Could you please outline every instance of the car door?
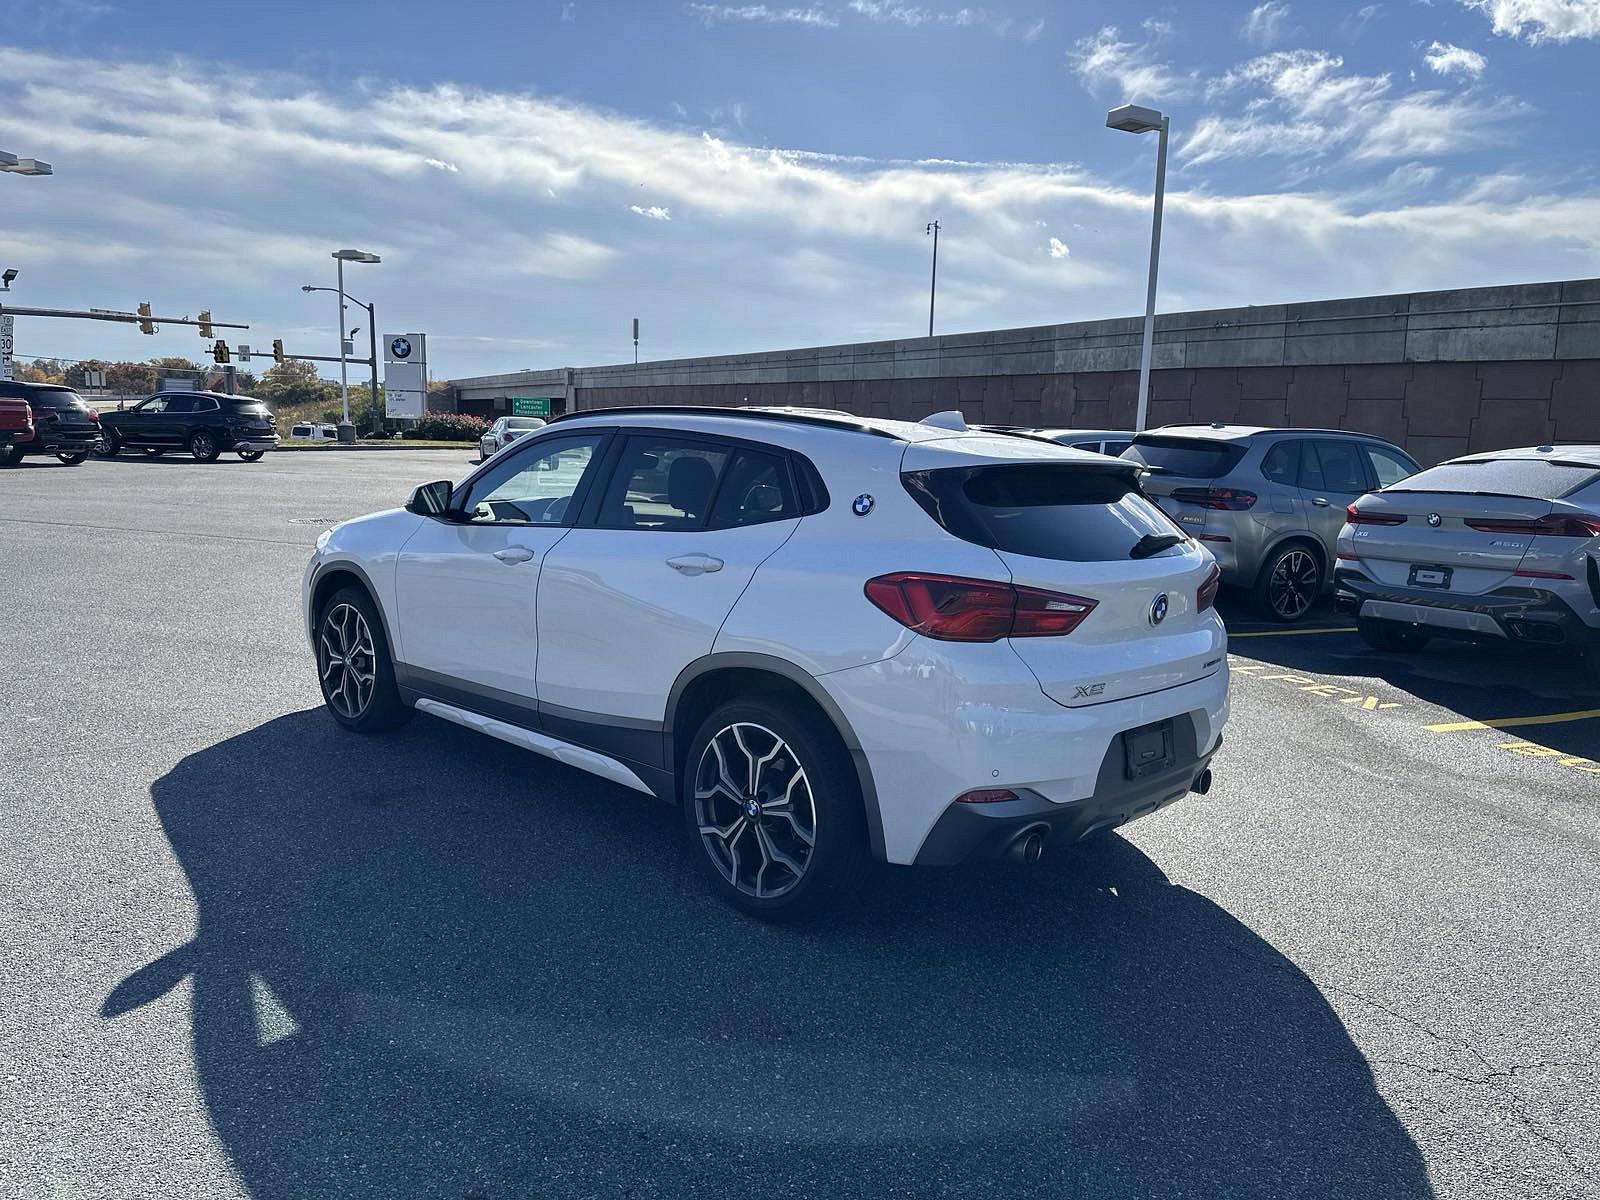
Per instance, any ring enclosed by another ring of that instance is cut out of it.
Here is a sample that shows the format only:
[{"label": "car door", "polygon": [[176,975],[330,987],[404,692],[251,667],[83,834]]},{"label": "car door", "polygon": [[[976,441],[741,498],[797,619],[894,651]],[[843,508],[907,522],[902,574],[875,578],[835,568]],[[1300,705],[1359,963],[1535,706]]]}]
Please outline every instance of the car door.
[{"label": "car door", "polygon": [[407,684],[438,698],[524,725],[536,725],[535,663],[537,639],[534,608],[538,577],[549,550],[568,534],[606,438],[605,431],[589,431],[532,440],[467,480],[448,513],[426,519],[401,550],[396,563],[396,619],[401,674]]},{"label": "car door", "polygon": [[710,652],[719,629],[761,562],[782,545],[798,524],[800,511],[788,456],[767,447],[671,432],[630,432],[611,453],[615,464],[591,497],[581,524],[549,553],[540,577],[538,602],[540,710],[546,729],[596,748],[649,761],[672,685],[685,666]]},{"label": "car door", "polygon": [[152,435],[159,434],[160,424],[164,419],[165,410],[169,397],[155,396],[147,399],[126,412],[116,426],[119,437],[125,442],[136,444],[151,443],[154,439]]},{"label": "car door", "polygon": [[1306,439],[1301,469],[1300,488],[1308,524],[1324,546],[1326,563],[1333,563],[1339,533],[1345,523],[1346,507],[1368,490],[1367,469],[1360,443],[1353,439],[1319,439]]},{"label": "car door", "polygon": [[178,447],[184,444],[197,402],[196,397],[176,395],[168,398],[161,412],[152,418],[145,437],[150,443],[163,446]]}]

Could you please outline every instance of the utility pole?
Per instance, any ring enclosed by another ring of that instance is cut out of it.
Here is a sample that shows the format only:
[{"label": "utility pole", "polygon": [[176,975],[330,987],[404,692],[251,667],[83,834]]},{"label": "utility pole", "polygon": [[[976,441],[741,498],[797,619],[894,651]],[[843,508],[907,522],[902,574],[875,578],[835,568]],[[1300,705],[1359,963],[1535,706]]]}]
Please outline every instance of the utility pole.
[{"label": "utility pole", "polygon": [[934,334],[934,313],[936,290],[938,237],[940,229],[940,224],[938,219],[928,223],[925,229],[925,234],[932,234],[933,241],[932,271],[930,281],[930,300],[928,334],[931,338]]},{"label": "utility pole", "polygon": [[638,364],[639,332],[639,320],[636,316],[632,321],[632,330],[634,354],[634,363]]}]

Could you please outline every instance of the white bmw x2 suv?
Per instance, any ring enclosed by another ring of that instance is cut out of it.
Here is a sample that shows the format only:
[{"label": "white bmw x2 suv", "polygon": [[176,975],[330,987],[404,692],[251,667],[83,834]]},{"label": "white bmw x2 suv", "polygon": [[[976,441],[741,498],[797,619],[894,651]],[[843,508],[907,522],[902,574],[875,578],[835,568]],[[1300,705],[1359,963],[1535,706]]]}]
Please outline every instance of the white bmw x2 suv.
[{"label": "white bmw x2 suv", "polygon": [[579,412],[521,439],[460,482],[419,486],[406,507],[349,521],[323,535],[302,580],[305,618],[327,706],[340,724],[363,733],[393,727],[419,709],[679,805],[710,883],[741,910],[775,920],[813,911],[846,894],[869,860],[940,865],[1004,856],[1028,860],[1207,788],[1228,709],[1225,630],[1213,606],[1220,575],[1209,554],[1140,494],[1136,463],[967,428],[957,412],[908,423],[816,411],[671,407]]}]

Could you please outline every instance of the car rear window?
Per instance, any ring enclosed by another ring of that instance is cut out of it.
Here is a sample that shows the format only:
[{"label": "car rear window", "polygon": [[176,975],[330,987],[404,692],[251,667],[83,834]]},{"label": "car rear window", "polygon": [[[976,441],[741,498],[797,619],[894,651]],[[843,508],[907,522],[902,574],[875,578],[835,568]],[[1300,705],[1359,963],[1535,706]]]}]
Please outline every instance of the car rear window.
[{"label": "car rear window", "polygon": [[267,407],[260,401],[249,400],[245,401],[232,401],[228,402],[230,410],[241,415],[251,417],[264,417],[270,415]]},{"label": "car rear window", "polygon": [[1166,536],[1176,532],[1173,523],[1140,492],[1134,473],[1123,469],[1105,470],[1054,464],[1005,465],[939,469],[905,473],[902,481],[921,507],[953,536],[997,550],[1064,561],[1115,561],[1129,559],[1135,546],[1147,535]]},{"label": "car rear window", "polygon": [[1507,458],[1477,461],[1445,463],[1413,475],[1385,490],[1389,492],[1421,492],[1484,493],[1552,500],[1562,498],[1600,479],[1600,469],[1576,464],[1559,464],[1546,460]]},{"label": "car rear window", "polygon": [[527,430],[543,428],[547,422],[537,418],[514,418],[506,418],[506,428],[521,430]]},{"label": "car rear window", "polygon": [[1193,478],[1214,479],[1227,474],[1244,457],[1247,447],[1244,443],[1169,436],[1137,437],[1123,457],[1144,464],[1156,472]]},{"label": "car rear window", "polygon": [[27,393],[27,398],[31,406],[38,408],[61,409],[77,409],[85,407],[85,403],[75,391],[67,388],[34,388]]}]

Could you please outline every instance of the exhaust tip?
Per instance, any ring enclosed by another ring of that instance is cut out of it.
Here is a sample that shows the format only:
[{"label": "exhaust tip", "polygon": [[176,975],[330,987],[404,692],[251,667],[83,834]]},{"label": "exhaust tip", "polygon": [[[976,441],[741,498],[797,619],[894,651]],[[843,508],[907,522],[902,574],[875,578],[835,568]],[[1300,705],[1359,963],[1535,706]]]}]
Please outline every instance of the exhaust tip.
[{"label": "exhaust tip", "polygon": [[1034,827],[1019,835],[1008,847],[1007,856],[1014,861],[1030,866],[1036,864],[1042,858],[1047,831],[1042,827]]},{"label": "exhaust tip", "polygon": [[1213,777],[1210,769],[1206,767],[1196,778],[1191,786],[1191,791],[1202,796],[1208,794],[1212,787]]}]

